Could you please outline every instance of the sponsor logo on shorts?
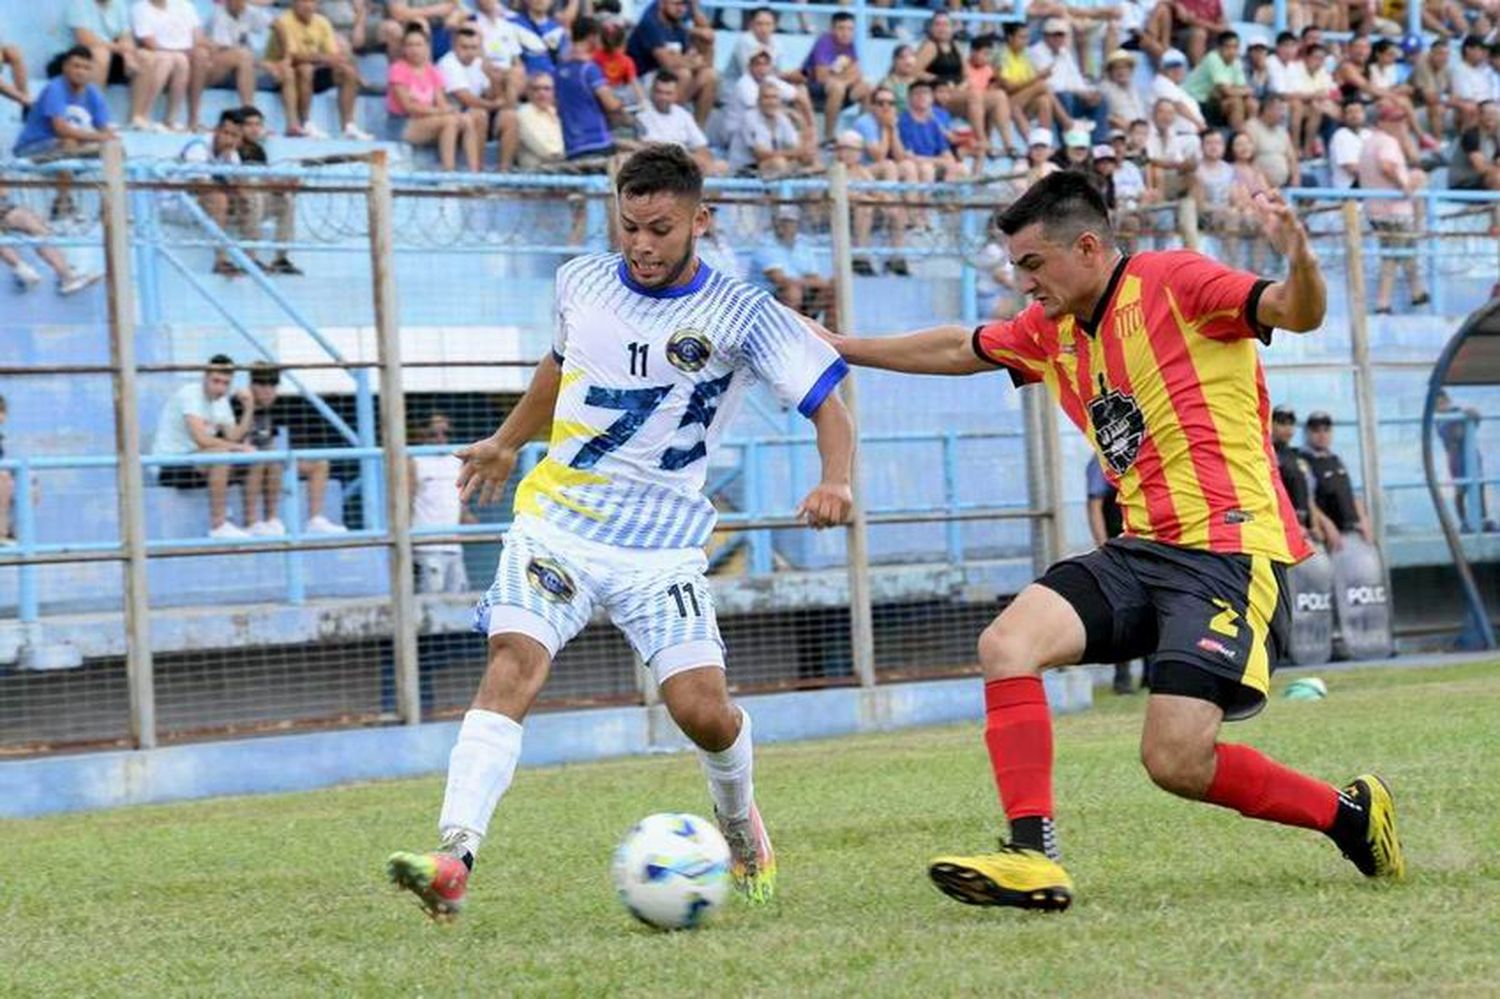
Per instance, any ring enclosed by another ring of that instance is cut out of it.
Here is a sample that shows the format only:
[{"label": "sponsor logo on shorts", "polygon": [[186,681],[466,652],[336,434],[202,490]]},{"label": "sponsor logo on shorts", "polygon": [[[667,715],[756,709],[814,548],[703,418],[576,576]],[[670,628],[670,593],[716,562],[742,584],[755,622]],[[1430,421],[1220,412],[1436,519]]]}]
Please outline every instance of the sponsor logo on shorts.
[{"label": "sponsor logo on shorts", "polygon": [[688,328],[679,330],[672,335],[666,346],[666,356],[673,366],[685,372],[691,373],[701,371],[708,362],[712,352],[711,345],[706,337],[697,330]]},{"label": "sponsor logo on shorts", "polygon": [[1369,585],[1348,587],[1346,593],[1347,602],[1352,606],[1380,605],[1386,603],[1386,589],[1383,585],[1367,586]]},{"label": "sponsor logo on shorts", "polygon": [[1318,592],[1316,593],[1299,593],[1296,597],[1295,607],[1297,611],[1321,612],[1332,610],[1332,594],[1328,592]]},{"label": "sponsor logo on shorts", "polygon": [[1218,640],[1210,637],[1203,637],[1198,640],[1197,647],[1203,651],[1217,654],[1232,661],[1236,659],[1236,651]]},{"label": "sponsor logo on shorts", "polygon": [[569,603],[576,595],[576,588],[568,573],[553,560],[542,558],[532,558],[525,569],[529,583],[547,600],[558,603]]}]

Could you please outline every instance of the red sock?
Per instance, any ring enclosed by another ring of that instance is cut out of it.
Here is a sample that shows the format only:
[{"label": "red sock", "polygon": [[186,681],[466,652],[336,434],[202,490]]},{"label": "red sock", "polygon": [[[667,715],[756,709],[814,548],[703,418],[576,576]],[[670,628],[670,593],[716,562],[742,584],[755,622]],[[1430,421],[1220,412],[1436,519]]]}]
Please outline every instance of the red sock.
[{"label": "red sock", "polygon": [[987,716],[985,738],[1002,806],[1009,820],[1025,817],[1053,817],[1052,781],[1053,746],[1051,717],[1040,676],[1022,676],[990,681],[984,684]]},{"label": "red sock", "polygon": [[1204,800],[1214,804],[1233,809],[1248,817],[1324,831],[1331,827],[1338,809],[1339,795],[1334,787],[1278,763],[1248,745],[1220,744],[1215,746],[1216,764],[1214,776]]}]

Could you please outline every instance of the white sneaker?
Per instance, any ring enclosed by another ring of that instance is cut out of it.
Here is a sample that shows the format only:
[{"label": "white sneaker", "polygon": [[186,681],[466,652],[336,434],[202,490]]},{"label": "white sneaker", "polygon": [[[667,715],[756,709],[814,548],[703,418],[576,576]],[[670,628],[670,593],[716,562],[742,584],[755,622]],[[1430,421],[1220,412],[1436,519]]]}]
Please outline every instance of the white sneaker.
[{"label": "white sneaker", "polygon": [[42,280],[41,275],[29,264],[24,261],[18,261],[13,270],[13,274],[16,284],[22,292],[33,290]]},{"label": "white sneaker", "polygon": [[210,529],[209,538],[220,539],[243,539],[251,537],[251,533],[246,531],[230,521],[227,520],[217,527]]},{"label": "white sneaker", "polygon": [[104,276],[103,272],[80,273],[76,272],[69,278],[58,283],[58,293],[65,296],[74,294],[85,289],[102,280]]},{"label": "white sneaker", "polygon": [[363,142],[369,142],[374,140],[373,134],[366,131],[359,127],[356,123],[351,122],[344,126],[342,132],[342,136],[346,139]]},{"label": "white sneaker", "polygon": [[342,534],[348,532],[348,527],[332,522],[321,514],[309,519],[305,526],[307,534]]},{"label": "white sneaker", "polygon": [[262,537],[278,537],[285,536],[286,532],[284,525],[277,517],[266,520],[258,521],[249,527],[249,534]]},{"label": "white sneaker", "polygon": [[303,124],[302,128],[304,137],[312,139],[325,140],[329,138],[328,133],[319,126],[310,121]]}]

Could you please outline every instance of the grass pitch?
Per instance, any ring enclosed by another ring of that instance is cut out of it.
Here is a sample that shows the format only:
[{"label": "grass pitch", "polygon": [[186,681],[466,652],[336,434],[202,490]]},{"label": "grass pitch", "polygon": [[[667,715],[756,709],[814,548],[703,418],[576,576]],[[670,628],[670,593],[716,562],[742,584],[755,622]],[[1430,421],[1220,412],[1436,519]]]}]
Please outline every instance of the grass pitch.
[{"label": "grass pitch", "polygon": [[429,845],[442,790],[441,778],[0,824],[0,902],[4,931],[0,992],[10,995],[159,994],[605,995],[1288,994],[1500,994],[1500,865],[1491,849],[1500,830],[1500,665],[1329,674],[1330,699],[1312,703],[1274,702],[1258,720],[1229,727],[1227,734],[1335,781],[1374,768],[1394,785],[1410,874],[1401,886],[1370,885],[1318,834],[1250,822],[1224,810],[1178,801],[1154,789],[1135,760],[1142,698],[1104,698],[1095,711],[1058,722],[1058,817],[1065,859],[1079,889],[1072,911],[1054,916],[960,906],[934,891],[924,865],[934,851],[987,848],[1000,820],[977,725],[762,748],[758,793],[779,850],[779,901],[764,911],[733,904],[706,930],[666,935],[636,925],[614,901],[606,869],[614,842],[635,819],[654,810],[710,811],[695,760],[684,755],[523,772],[497,816],[461,922],[434,926],[382,881],[386,852]]}]

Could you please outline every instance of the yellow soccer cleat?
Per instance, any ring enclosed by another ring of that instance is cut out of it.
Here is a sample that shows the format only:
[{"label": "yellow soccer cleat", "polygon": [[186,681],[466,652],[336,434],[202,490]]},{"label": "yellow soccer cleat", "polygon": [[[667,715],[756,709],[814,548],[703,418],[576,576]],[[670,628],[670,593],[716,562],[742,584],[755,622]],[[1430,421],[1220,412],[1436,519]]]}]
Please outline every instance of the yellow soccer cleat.
[{"label": "yellow soccer cleat", "polygon": [[999,852],[969,856],[947,856],[935,858],[929,868],[929,875],[939,890],[966,905],[1006,906],[1047,911],[1063,911],[1071,904],[1073,887],[1071,879],[1060,865],[1040,851],[1003,844]]},{"label": "yellow soccer cleat", "polygon": [[753,803],[745,818],[727,819],[715,809],[715,815],[721,830],[731,850],[731,875],[735,891],[747,902],[758,905],[768,903],[774,896],[776,884],[776,865],[774,851],[757,807]]},{"label": "yellow soccer cleat", "polygon": [[1344,847],[1344,854],[1366,877],[1399,880],[1405,877],[1404,855],[1397,832],[1394,799],[1389,787],[1381,778],[1372,774],[1365,774],[1352,779],[1342,790],[1342,794],[1366,813],[1367,821],[1365,832],[1361,841]]}]

